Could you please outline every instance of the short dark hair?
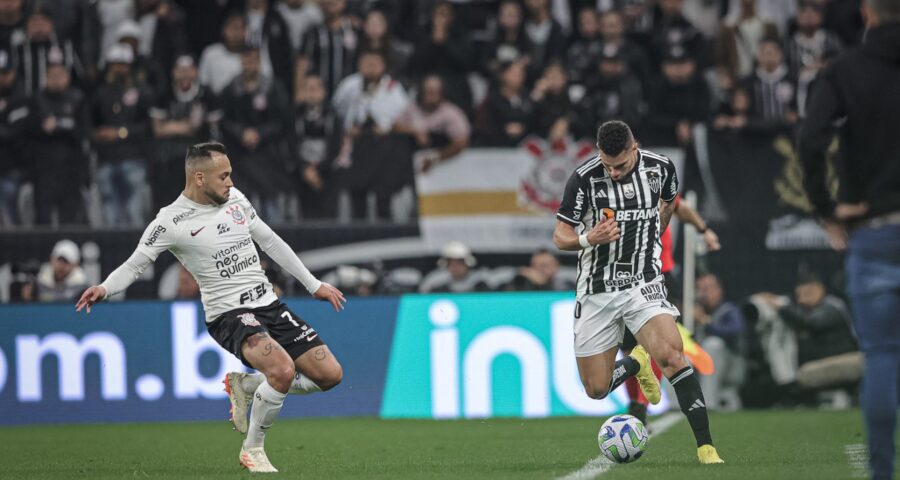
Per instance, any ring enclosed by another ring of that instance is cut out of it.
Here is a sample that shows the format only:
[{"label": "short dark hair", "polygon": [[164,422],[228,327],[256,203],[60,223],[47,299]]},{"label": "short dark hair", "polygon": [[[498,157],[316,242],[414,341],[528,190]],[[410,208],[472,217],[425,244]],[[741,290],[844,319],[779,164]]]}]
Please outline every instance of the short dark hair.
[{"label": "short dark hair", "polygon": [[599,127],[597,135],[597,144],[601,151],[607,155],[616,156],[632,145],[634,141],[633,135],[627,124],[618,120],[612,120],[604,123]]},{"label": "short dark hair", "polygon": [[212,158],[212,153],[217,152],[227,156],[227,149],[223,144],[216,142],[207,142],[192,145],[187,150],[185,161],[186,167],[190,169],[196,169],[200,164],[209,160]]}]

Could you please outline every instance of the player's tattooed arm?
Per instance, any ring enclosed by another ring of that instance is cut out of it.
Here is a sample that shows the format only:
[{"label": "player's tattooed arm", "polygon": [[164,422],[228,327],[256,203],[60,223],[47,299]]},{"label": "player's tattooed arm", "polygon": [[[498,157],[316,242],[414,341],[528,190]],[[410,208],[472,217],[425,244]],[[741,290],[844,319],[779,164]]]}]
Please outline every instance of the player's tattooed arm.
[{"label": "player's tattooed arm", "polygon": [[676,202],[675,204],[674,200],[670,202],[661,201],[660,212],[660,223],[661,227],[660,230],[660,234],[666,230],[669,224],[671,218],[675,210]]}]

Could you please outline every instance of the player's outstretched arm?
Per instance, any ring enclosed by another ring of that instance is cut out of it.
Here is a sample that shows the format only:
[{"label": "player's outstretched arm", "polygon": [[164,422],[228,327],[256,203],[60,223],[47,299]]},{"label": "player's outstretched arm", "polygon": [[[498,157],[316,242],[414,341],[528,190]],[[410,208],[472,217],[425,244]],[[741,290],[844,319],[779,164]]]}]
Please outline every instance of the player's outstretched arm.
[{"label": "player's outstretched arm", "polygon": [[697,229],[702,235],[708,251],[719,251],[721,247],[718,236],[708,225],[701,215],[696,210],[685,203],[676,201],[674,214],[682,221],[689,223]]},{"label": "player's outstretched arm", "polygon": [[341,291],[335,287],[325,282],[321,282],[321,287],[313,293],[313,297],[319,300],[329,302],[336,311],[341,311],[344,307],[346,299]]},{"label": "player's outstretched arm", "polygon": [[341,311],[346,300],[342,293],[336,288],[317,279],[307,268],[288,244],[282,239],[264,222],[260,218],[256,218],[251,222],[250,232],[253,239],[259,244],[261,249],[271,257],[274,261],[302,283],[307,290],[314,298],[331,303],[335,311]]},{"label": "player's outstretched arm", "polygon": [[153,261],[153,260],[144,254],[136,250],[129,259],[110,274],[102,284],[89,287],[82,295],[76,305],[76,311],[79,312],[86,307],[86,313],[90,314],[93,305],[102,301],[110,296],[126,290],[143,272]]},{"label": "player's outstretched arm", "polygon": [[84,308],[86,308],[86,313],[90,314],[92,306],[106,297],[107,292],[103,286],[98,285],[96,286],[92,286],[86,289],[76,304],[76,312],[80,312]]}]

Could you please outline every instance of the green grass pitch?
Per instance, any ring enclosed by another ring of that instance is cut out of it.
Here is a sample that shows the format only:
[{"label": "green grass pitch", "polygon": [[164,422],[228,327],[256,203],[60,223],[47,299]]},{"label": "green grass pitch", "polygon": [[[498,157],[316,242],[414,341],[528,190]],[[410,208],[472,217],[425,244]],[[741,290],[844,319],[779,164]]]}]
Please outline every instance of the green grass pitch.
[{"label": "green grass pitch", "polygon": [[[553,479],[575,472],[599,454],[595,436],[603,419],[582,417],[535,420],[508,419],[453,421],[386,420],[359,418],[284,420],[277,422],[267,436],[267,453],[284,478],[359,479],[451,478],[478,479]],[[0,477],[13,479],[114,478],[247,478],[251,475],[239,467],[237,458],[242,438],[225,421],[213,423],[139,424],[0,427]],[[839,412],[799,411],[750,412],[713,415],[711,420],[716,444],[727,464],[719,466],[698,466],[693,439],[686,420],[650,440],[646,455],[636,463],[616,466],[602,475],[601,479],[833,479],[860,478],[861,471],[853,467],[844,446],[865,443],[859,410]]]}]

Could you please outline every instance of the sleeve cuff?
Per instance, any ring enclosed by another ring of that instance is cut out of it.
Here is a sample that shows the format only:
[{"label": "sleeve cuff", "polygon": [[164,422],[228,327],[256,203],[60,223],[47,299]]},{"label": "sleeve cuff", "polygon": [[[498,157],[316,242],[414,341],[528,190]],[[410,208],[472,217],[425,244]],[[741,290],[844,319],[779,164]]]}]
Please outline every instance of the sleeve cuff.
[{"label": "sleeve cuff", "polygon": [[557,213],[557,218],[562,221],[573,226],[579,226],[581,222],[572,219],[560,213]]}]

